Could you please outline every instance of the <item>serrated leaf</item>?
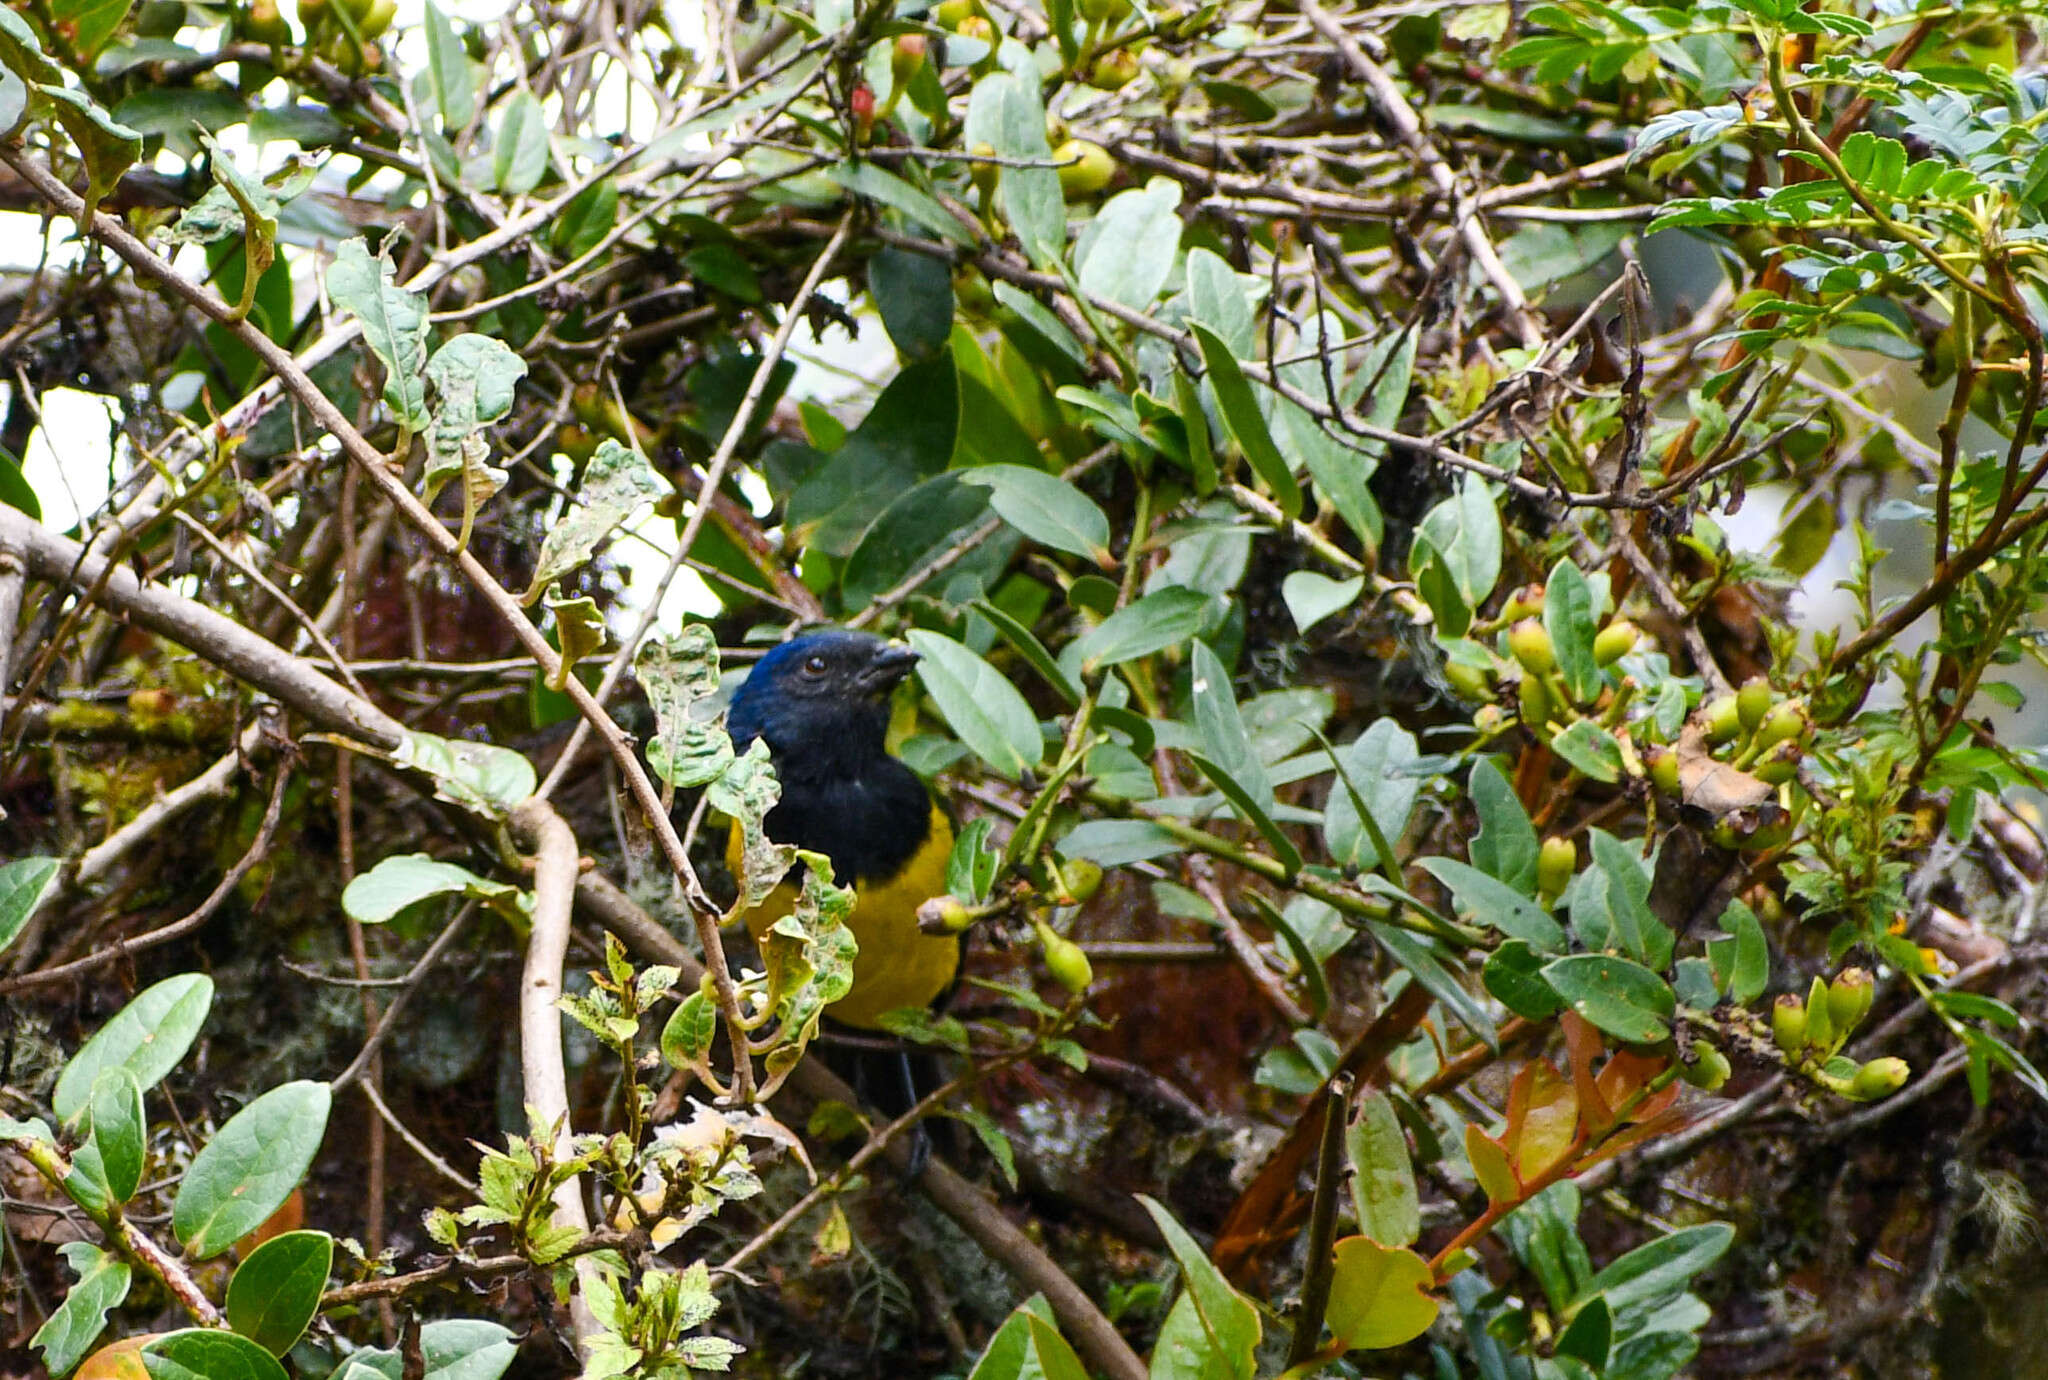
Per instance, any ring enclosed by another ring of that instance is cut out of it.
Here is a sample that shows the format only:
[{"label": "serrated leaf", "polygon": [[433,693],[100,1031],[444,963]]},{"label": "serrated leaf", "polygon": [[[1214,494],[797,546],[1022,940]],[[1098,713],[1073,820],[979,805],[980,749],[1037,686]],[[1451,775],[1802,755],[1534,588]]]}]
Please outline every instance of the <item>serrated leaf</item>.
[{"label": "serrated leaf", "polygon": [[668,492],[668,486],[655,472],[645,456],[607,437],[587,464],[575,506],[544,536],[534,575],[522,602],[531,605],[547,586],[585,563],[601,541],[630,517]]},{"label": "serrated leaf", "polygon": [[387,371],[383,397],[401,424],[414,435],[424,431],[431,421],[426,400],[426,376],[428,320],[424,298],[396,286],[392,264],[384,257],[372,259],[362,239],[343,242],[327,272],[327,292],[337,308],[355,315],[361,323],[364,341]]},{"label": "serrated leaf", "polygon": [[687,789],[707,784],[723,773],[735,759],[732,743],[723,725],[703,715],[700,706],[717,694],[721,684],[716,639],[708,625],[691,621],[672,637],[648,639],[635,658],[635,674],[656,716],[657,728],[646,747],[650,765],[665,782]]},{"label": "serrated leaf", "polygon": [[43,1353],[43,1365],[50,1376],[60,1380],[82,1361],[105,1327],[107,1313],[124,1302],[131,1283],[132,1268],[121,1259],[84,1241],[70,1241],[57,1248],[77,1278],[31,1339],[31,1344]]}]

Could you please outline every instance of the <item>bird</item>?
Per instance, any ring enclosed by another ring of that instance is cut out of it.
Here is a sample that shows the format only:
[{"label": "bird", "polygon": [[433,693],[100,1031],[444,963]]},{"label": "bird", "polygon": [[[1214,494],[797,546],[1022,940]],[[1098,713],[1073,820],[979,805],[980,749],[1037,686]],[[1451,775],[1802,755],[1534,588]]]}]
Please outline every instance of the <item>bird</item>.
[{"label": "bird", "polygon": [[[918,908],[929,898],[944,895],[954,837],[951,823],[916,772],[886,750],[890,696],[919,660],[915,651],[864,632],[833,630],[802,635],[767,652],[731,697],[726,726],[736,750],[744,753],[756,739],[766,743],[782,792],[763,822],[770,840],[822,854],[831,861],[835,883],[855,888],[857,899],[848,923],[858,946],[850,991],[826,1009],[832,1020],[859,1030],[881,1030],[885,1012],[934,1005],[952,989],[959,974],[961,937],[925,933],[918,924]],[[794,906],[797,886],[788,878],[745,917],[756,942]],[[737,826],[728,838],[727,864],[738,875],[742,843]]]}]

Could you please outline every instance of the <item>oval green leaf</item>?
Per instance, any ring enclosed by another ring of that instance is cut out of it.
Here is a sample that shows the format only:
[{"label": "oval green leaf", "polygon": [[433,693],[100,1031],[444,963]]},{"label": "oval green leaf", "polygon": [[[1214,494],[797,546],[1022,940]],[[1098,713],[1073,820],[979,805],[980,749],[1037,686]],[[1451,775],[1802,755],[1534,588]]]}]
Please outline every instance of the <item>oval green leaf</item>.
[{"label": "oval green leaf", "polygon": [[961,481],[991,489],[990,503],[1000,517],[1032,541],[1109,566],[1113,561],[1108,549],[1110,524],[1099,506],[1072,483],[1053,474],[1016,465],[984,465],[959,473]]},{"label": "oval green leaf", "polygon": [[287,1380],[287,1373],[277,1359],[256,1343],[235,1333],[211,1328],[194,1328],[160,1337],[144,1345],[141,1355],[150,1380]]},{"label": "oval green leaf", "polygon": [[1669,1036],[1668,1018],[1675,1012],[1675,996],[1663,979],[1647,968],[1629,960],[1602,954],[1580,954],[1554,960],[1542,969],[1543,978],[1574,1011],[1601,1030],[1630,1043],[1653,1043]]},{"label": "oval green leaf", "polygon": [[324,1137],[331,1101],[331,1089],[324,1083],[297,1080],[263,1094],[226,1123],[200,1151],[187,1170],[173,1206],[173,1229],[192,1257],[202,1260],[221,1253],[268,1219],[301,1181]]},{"label": "oval green leaf", "polygon": [[230,1327],[280,1358],[295,1344],[317,1312],[332,1262],[334,1240],[325,1232],[304,1230],[281,1234],[259,1245],[238,1268],[229,1283],[225,1307]]},{"label": "oval green leaf", "polygon": [[959,738],[996,771],[1013,778],[1038,765],[1043,753],[1043,739],[1036,717],[1021,694],[1000,672],[962,644],[930,631],[913,630],[906,636],[921,658],[917,667],[919,679]]},{"label": "oval green leaf", "polygon": [[61,1119],[69,1121],[86,1108],[99,1073],[111,1067],[124,1066],[144,1091],[159,1082],[182,1058],[205,1021],[215,991],[211,979],[202,974],[181,974],[155,984],[136,997],[76,1053],[60,1075],[51,1103]]}]

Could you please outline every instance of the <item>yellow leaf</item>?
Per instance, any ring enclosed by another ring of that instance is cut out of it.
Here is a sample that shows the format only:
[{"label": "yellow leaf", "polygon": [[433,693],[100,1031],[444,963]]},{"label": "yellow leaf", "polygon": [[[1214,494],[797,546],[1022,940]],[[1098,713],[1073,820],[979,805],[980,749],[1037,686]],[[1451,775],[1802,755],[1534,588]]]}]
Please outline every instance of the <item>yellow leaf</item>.
[{"label": "yellow leaf", "polygon": [[1346,1350],[1390,1348],[1404,1344],[1425,1332],[1439,1313],[1440,1302],[1426,1291],[1433,1280],[1428,1264],[1410,1248],[1385,1248],[1365,1236],[1351,1236],[1335,1245],[1335,1269],[1325,1318],[1332,1332]]},{"label": "yellow leaf", "polygon": [[1504,1146],[1487,1135],[1475,1124],[1468,1124],[1465,1133],[1465,1147],[1475,1175],[1491,1202],[1512,1204],[1520,1201],[1523,1195],[1520,1184],[1510,1165],[1509,1155]]},{"label": "yellow leaf", "polygon": [[1573,1086],[1547,1061],[1537,1060],[1524,1067],[1516,1079],[1510,1093],[1507,1138],[1512,1147],[1512,1164],[1518,1179],[1526,1185],[1554,1167],[1570,1153],[1577,1138],[1578,1100]]}]

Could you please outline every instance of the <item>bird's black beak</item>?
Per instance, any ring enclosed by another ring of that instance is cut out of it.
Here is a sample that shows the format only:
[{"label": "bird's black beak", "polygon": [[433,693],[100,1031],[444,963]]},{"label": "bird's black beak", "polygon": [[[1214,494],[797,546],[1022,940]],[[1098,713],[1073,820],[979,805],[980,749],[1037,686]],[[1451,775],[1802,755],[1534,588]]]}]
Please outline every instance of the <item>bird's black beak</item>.
[{"label": "bird's black beak", "polygon": [[919,659],[919,654],[907,647],[896,645],[885,645],[877,650],[870,662],[859,674],[857,679],[860,690],[878,697],[887,695],[908,676]]}]

